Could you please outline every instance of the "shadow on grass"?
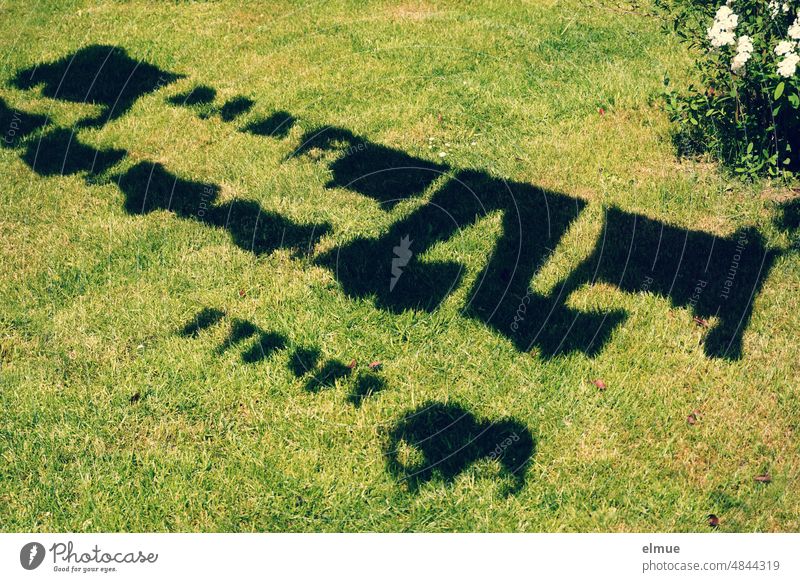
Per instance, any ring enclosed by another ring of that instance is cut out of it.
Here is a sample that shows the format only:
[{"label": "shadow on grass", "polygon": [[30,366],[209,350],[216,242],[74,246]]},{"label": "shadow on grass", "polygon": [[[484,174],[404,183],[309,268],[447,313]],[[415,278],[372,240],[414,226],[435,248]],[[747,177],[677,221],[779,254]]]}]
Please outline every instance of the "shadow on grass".
[{"label": "shadow on grass", "polygon": [[233,319],[229,335],[217,349],[217,353],[221,354],[233,347],[237,346],[246,340],[256,337],[254,343],[241,354],[242,361],[249,364],[256,363],[269,357],[287,345],[287,339],[282,334],[265,331],[251,322],[239,319]]},{"label": "shadow on grass", "polygon": [[90,178],[99,176],[118,163],[128,154],[125,150],[112,149],[100,150],[81,142],[73,131],[68,129],[58,128],[43,135],[41,139],[29,142],[22,158],[33,171],[42,176],[68,175],[84,173]]},{"label": "shadow on grass", "polygon": [[389,472],[408,485],[410,491],[415,492],[425,483],[438,479],[451,484],[458,475],[475,462],[482,459],[497,460],[500,465],[502,474],[514,481],[505,493],[514,493],[520,490],[524,484],[526,470],[535,452],[535,441],[529,430],[519,422],[508,419],[493,421],[479,419],[466,409],[457,404],[427,403],[404,415],[389,432],[385,453]]},{"label": "shadow on grass", "polygon": [[361,406],[365,400],[386,389],[386,384],[385,380],[371,373],[363,373],[358,375],[352,389],[346,398],[348,402],[357,408]]},{"label": "shadow on grass", "polygon": [[[654,293],[702,318],[714,319],[703,343],[706,355],[734,359],[742,356],[742,335],[750,320],[753,302],[777,256],[755,229],[745,229],[725,238],[680,228],[614,208],[606,210],[604,231],[588,258],[547,295],[531,290],[532,282],[587,204],[581,200],[527,184],[499,179],[482,170],[457,170],[360,137],[346,129],[328,126],[305,134],[292,157],[309,154],[329,161],[328,188],[343,188],[373,199],[390,213],[400,201],[422,196],[436,186],[428,199],[376,237],[360,237],[315,257],[315,264],[332,270],[347,296],[372,299],[377,307],[395,313],[411,310],[433,311],[463,283],[464,265],[457,260],[425,260],[426,252],[493,215],[500,214],[501,232],[490,258],[469,291],[463,313],[509,339],[521,352],[535,348],[546,358],[573,351],[595,356],[628,315],[618,310],[584,312],[568,306],[569,295],[583,286],[601,282],[628,292]],[[285,248],[296,255],[307,254],[330,229],[328,224],[298,224],[247,199],[220,203],[218,186],[179,178],[158,164],[140,162],[117,177],[129,214],[143,214],[160,209],[210,226],[227,230],[236,246],[258,255]],[[134,60],[123,49],[93,44],[54,62],[20,71],[12,82],[21,89],[42,86],[42,94],[56,99],[100,104],[103,114],[81,123],[91,126],[119,117],[139,98],[180,77]],[[124,150],[99,150],[79,141],[70,130],[58,129],[47,133],[37,142],[28,142],[22,158],[39,175],[86,173],[89,179],[105,173],[125,156]],[[252,100],[240,96],[215,109],[216,90],[200,85],[168,100],[173,104],[193,107],[230,121],[252,108]],[[291,114],[280,110],[268,118],[248,124],[241,130],[261,136],[286,137],[296,120]],[[15,125],[15,136],[25,137],[46,123],[46,117],[13,112],[0,100],[0,117]],[[797,223],[797,202],[786,205],[781,221],[788,227]]]},{"label": "shadow on grass", "polygon": [[416,157],[396,149],[380,145],[355,135],[347,129],[328,126],[305,134],[301,139],[301,147],[292,155],[297,156],[315,149],[322,151],[337,151],[341,154],[330,166],[333,178],[324,186],[328,188],[345,188],[371,198],[381,203],[383,207],[390,210],[399,202],[410,197],[421,195],[441,174],[448,170],[447,166]]},{"label": "shadow on grass", "polygon": [[639,215],[612,208],[606,212],[604,231],[593,252],[569,275],[562,289],[567,293],[587,283],[607,283],[627,292],[649,292],[668,299],[673,306],[686,308],[699,318],[714,318],[704,339],[704,349],[707,356],[734,359],[742,357],[742,335],[750,320],[754,299],[759,293],[778,253],[767,249],[764,239],[756,229],[744,229],[727,238],[716,237],[705,232],[682,229]]},{"label": "shadow on grass", "polygon": [[39,64],[19,71],[11,83],[19,89],[29,89],[42,85],[41,94],[47,97],[70,102],[101,105],[103,110],[99,115],[82,120],[80,126],[97,127],[124,115],[139,98],[181,78],[181,76],[160,69],[152,65],[132,59],[123,48],[105,45],[90,45],[51,63]]},{"label": "shadow on grass", "polygon": [[[734,360],[742,356],[742,335],[750,319],[754,298],[760,291],[777,255],[755,229],[746,229],[724,238],[676,227],[611,207],[605,214],[605,231],[588,258],[547,296],[531,290],[532,281],[586,205],[582,200],[522,183],[496,178],[481,170],[452,171],[444,164],[433,164],[355,136],[346,129],[328,127],[305,135],[296,156],[315,150],[337,151],[339,155],[329,166],[333,176],[326,186],[347,188],[390,206],[401,199],[419,195],[446,171],[449,176],[425,204],[393,223],[382,236],[358,238],[316,257],[316,263],[333,271],[347,296],[372,299],[378,307],[395,313],[410,310],[434,311],[460,285],[464,270],[458,262],[421,260],[425,252],[493,214],[501,214],[502,231],[489,260],[470,291],[463,314],[476,319],[508,338],[523,352],[535,347],[545,358],[577,351],[591,356],[597,354],[628,315],[620,310],[583,312],[567,306],[568,296],[582,286],[602,282],[626,292],[650,292],[669,299],[674,306],[687,308],[699,318],[716,318],[704,340],[705,354]],[[791,207],[783,212],[791,223]]]},{"label": "shadow on grass", "polygon": [[213,308],[204,308],[189,322],[180,330],[180,335],[184,337],[197,337],[202,331],[211,327],[220,321],[226,315],[223,311]]},{"label": "shadow on grass", "polygon": [[125,210],[132,214],[145,214],[158,210],[170,211],[182,218],[189,219],[227,230],[236,246],[258,255],[271,252],[282,248],[291,250],[296,254],[307,253],[330,228],[327,224],[300,225],[275,213],[264,210],[256,201],[238,200],[217,204],[219,189],[216,185],[186,180],[168,172],[162,165],[140,162],[118,178],[118,185],[125,195]]},{"label": "shadow on grass", "polygon": [[244,127],[242,131],[261,136],[279,138],[283,138],[287,136],[296,122],[296,118],[287,112],[282,111],[278,111],[266,118],[252,122]]},{"label": "shadow on grass", "polygon": [[217,93],[214,88],[204,85],[198,85],[188,91],[170,97],[166,100],[171,105],[190,108],[203,120],[217,114],[226,123],[234,120],[251,109],[256,102],[246,97],[240,96],[232,98],[219,107],[213,106]]},{"label": "shadow on grass", "polygon": [[0,147],[11,148],[17,147],[21,141],[39,129],[47,125],[50,121],[48,117],[44,115],[26,113],[9,107],[5,101],[0,97],[0,131],[2,131],[2,136],[0,139]]}]

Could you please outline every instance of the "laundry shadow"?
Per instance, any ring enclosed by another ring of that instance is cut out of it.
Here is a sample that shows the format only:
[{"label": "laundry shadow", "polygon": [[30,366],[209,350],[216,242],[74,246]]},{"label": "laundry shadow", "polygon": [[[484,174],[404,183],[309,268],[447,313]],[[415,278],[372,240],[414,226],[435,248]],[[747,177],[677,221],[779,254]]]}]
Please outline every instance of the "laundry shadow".
[{"label": "laundry shadow", "polygon": [[304,386],[305,390],[313,393],[318,392],[324,389],[333,388],[336,382],[349,377],[352,373],[352,369],[342,362],[337,360],[331,360],[324,363],[319,370],[315,371],[311,378],[308,379]]},{"label": "laundry shadow", "polygon": [[287,343],[286,337],[276,332],[265,331],[249,321],[236,318],[232,322],[229,334],[216,351],[221,354],[234,347],[238,346],[247,340],[254,339],[253,343],[241,354],[241,358],[244,363],[252,364],[268,358],[278,351],[286,347]]},{"label": "laundry shadow", "polygon": [[386,383],[384,379],[371,373],[363,373],[358,375],[350,392],[347,397],[347,402],[358,408],[369,398],[386,389]]},{"label": "laundry shadow", "polygon": [[229,122],[234,120],[248,111],[255,105],[255,101],[243,96],[237,96],[227,101],[220,107],[219,114],[221,119],[226,122]]},{"label": "laundry shadow", "polygon": [[779,215],[777,220],[777,224],[780,229],[792,233],[800,230],[800,198],[795,198],[795,199],[787,201],[781,204],[779,208]]},{"label": "laundry shadow", "polygon": [[[534,344],[547,356],[579,350],[591,355],[601,349],[613,330],[625,317],[621,312],[589,313],[574,310],[565,305],[565,298],[559,295],[543,296],[530,290],[533,278],[549,257],[571,224],[586,206],[583,201],[526,184],[498,179],[483,171],[458,171],[432,195],[428,202],[390,226],[387,232],[376,238],[358,238],[317,257],[316,262],[334,272],[345,293],[352,297],[371,298],[378,307],[394,312],[410,310],[434,311],[461,283],[464,266],[454,261],[421,260],[421,255],[438,243],[449,240],[461,231],[496,213],[502,213],[502,231],[491,257],[468,295],[465,315],[479,320],[512,340],[518,349],[528,351]],[[369,155],[381,155],[381,149],[366,150]],[[371,166],[380,167],[380,160],[373,160]]]},{"label": "laundry shadow", "polygon": [[44,115],[27,113],[20,110],[10,108],[4,99],[0,98],[0,131],[2,131],[2,136],[0,139],[0,147],[11,148],[15,148],[26,138],[38,130],[50,123],[49,118]]},{"label": "laundry shadow", "polygon": [[206,119],[212,116],[215,110],[213,104],[217,93],[214,88],[204,85],[198,85],[189,90],[167,98],[167,103],[175,106],[188,108],[194,111],[195,114],[202,119]]},{"label": "laundry shadow", "polygon": [[314,149],[324,152],[334,151],[339,155],[331,164],[332,179],[324,185],[328,188],[345,188],[371,198],[381,203],[383,209],[390,210],[401,201],[411,197],[421,195],[432,183],[448,170],[448,166],[412,156],[402,151],[381,145],[356,135],[343,128],[327,126],[307,133],[301,138],[301,146],[293,153],[296,157]]},{"label": "laundry shadow", "polygon": [[297,347],[292,353],[289,358],[289,369],[295,376],[299,378],[310,372],[316,368],[321,356],[320,350],[316,348],[302,347]]},{"label": "laundry shadow", "polygon": [[204,105],[210,105],[215,99],[217,93],[215,89],[206,85],[198,85],[189,90],[170,97],[166,101],[172,105],[187,107],[194,107]]},{"label": "laundry shadow", "polygon": [[407,485],[410,491],[415,492],[424,484],[434,480],[451,483],[474,462],[483,459],[496,460],[500,465],[502,476],[510,478],[512,485],[506,489],[506,493],[516,493],[524,486],[526,470],[535,452],[535,441],[531,433],[523,424],[511,419],[501,419],[494,421],[480,419],[460,405],[429,402],[405,414],[389,431],[385,453],[389,472]]},{"label": "laundry shadow", "polygon": [[169,172],[162,165],[141,162],[116,178],[119,186],[125,196],[124,208],[131,214],[145,214],[158,210],[170,211],[182,218],[196,221],[227,230],[237,246],[256,255],[269,253],[282,248],[290,250],[295,254],[307,253],[330,228],[327,224],[301,225],[270,211],[264,210],[256,201],[236,200],[218,204],[219,188],[213,184],[185,180]]},{"label": "laundry shadow", "polygon": [[194,318],[181,329],[180,335],[184,337],[197,337],[202,331],[211,327],[221,321],[225,315],[224,311],[213,308],[205,308],[196,314]]},{"label": "laundry shadow", "polygon": [[242,131],[260,136],[282,138],[286,137],[296,122],[296,118],[290,114],[284,111],[279,111],[274,113],[266,118],[254,121],[245,126]]},{"label": "laundry shadow", "polygon": [[592,253],[564,281],[562,288],[565,294],[585,284],[606,283],[627,292],[648,292],[668,299],[673,306],[687,308],[700,319],[713,318],[704,340],[704,352],[710,357],[737,359],[742,357],[742,337],[751,317],[754,300],[760,291],[778,255],[776,251],[768,250],[763,236],[753,228],[741,229],[729,237],[719,237],[700,231],[687,230],[612,207],[605,214],[605,228]]},{"label": "laundry shadow", "polygon": [[41,94],[50,98],[71,102],[102,105],[103,111],[96,116],[82,120],[79,125],[87,127],[98,127],[125,114],[139,98],[177,80],[183,76],[162,70],[153,65],[132,59],[123,48],[107,45],[90,45],[50,63],[39,64],[19,71],[13,79],[11,84],[20,89],[29,89],[42,85]]},{"label": "laundry shadow", "polygon": [[170,97],[166,100],[169,104],[192,109],[203,120],[217,114],[223,121],[229,122],[234,120],[251,109],[256,103],[252,100],[243,96],[238,96],[229,100],[219,107],[213,106],[218,92],[213,88],[205,85],[198,85],[189,90]]},{"label": "laundry shadow", "polygon": [[37,140],[29,141],[25,150],[21,157],[32,170],[41,176],[66,175],[85,173],[90,178],[99,176],[118,163],[128,154],[125,150],[113,149],[100,150],[81,142],[73,130],[58,128],[47,133]]}]

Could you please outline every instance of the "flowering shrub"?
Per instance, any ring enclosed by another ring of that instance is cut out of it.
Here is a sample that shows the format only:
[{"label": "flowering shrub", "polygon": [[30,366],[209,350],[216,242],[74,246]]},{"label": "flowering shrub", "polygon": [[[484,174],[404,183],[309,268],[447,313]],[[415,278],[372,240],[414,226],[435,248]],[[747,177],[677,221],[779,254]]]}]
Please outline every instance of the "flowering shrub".
[{"label": "flowering shrub", "polygon": [[715,155],[726,165],[747,176],[791,174],[800,170],[800,0],[730,0],[720,5],[725,0],[655,0],[669,17],[672,29],[698,53],[697,62],[700,74],[700,86],[692,85],[682,92],[667,92],[667,107],[673,121],[677,122],[676,142],[682,154],[706,151]]}]

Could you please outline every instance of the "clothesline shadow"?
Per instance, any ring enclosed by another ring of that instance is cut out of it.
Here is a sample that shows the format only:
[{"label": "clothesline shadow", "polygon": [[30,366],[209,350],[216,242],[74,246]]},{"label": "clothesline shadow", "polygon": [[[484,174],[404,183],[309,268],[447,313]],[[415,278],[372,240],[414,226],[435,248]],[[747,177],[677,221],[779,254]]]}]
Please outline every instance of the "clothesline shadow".
[{"label": "clothesline shadow", "polygon": [[[89,182],[105,177],[115,181],[124,195],[124,209],[134,216],[165,210],[180,218],[227,231],[235,245],[258,256],[285,248],[297,255],[311,255],[315,264],[332,271],[346,296],[371,299],[377,308],[397,314],[409,310],[432,312],[463,283],[466,273],[461,260],[429,260],[425,253],[494,215],[500,214],[501,232],[488,259],[468,293],[462,312],[507,338],[521,351],[537,350],[544,358],[574,352],[596,355],[628,315],[622,310],[582,311],[569,306],[570,295],[580,287],[601,282],[631,293],[654,293],[710,322],[703,346],[707,356],[734,359],[742,357],[742,336],[750,320],[753,303],[777,257],[756,229],[745,229],[725,238],[674,226],[613,207],[604,212],[604,232],[587,258],[547,294],[534,292],[532,283],[587,204],[581,199],[519,182],[501,179],[481,169],[459,169],[374,142],[344,128],[328,126],[305,132],[290,159],[306,156],[326,164],[331,175],[324,188],[347,189],[377,203],[389,215],[401,200],[418,199],[422,202],[375,237],[357,237],[330,250],[314,253],[318,241],[333,230],[328,223],[300,224],[251,200],[219,201],[219,186],[182,178],[158,163],[140,162],[124,170],[113,171],[128,154],[120,149],[99,150],[81,141],[80,127],[96,127],[126,113],[137,99],[182,77],[132,59],[119,47],[91,45],[61,59],[19,71],[12,83],[18,88],[41,88],[42,95],[72,102],[89,102],[103,106],[102,114],[80,122],[76,128],[48,128],[46,116],[14,112],[0,101],[0,118],[17,115],[18,140],[6,147],[24,147],[21,157],[38,175],[83,174]],[[225,123],[235,123],[253,107],[252,100],[239,96],[217,106],[215,89],[202,85],[167,100],[173,105],[192,107],[202,119],[216,116]],[[283,110],[245,123],[239,131],[273,139],[288,139],[298,119]]]}]

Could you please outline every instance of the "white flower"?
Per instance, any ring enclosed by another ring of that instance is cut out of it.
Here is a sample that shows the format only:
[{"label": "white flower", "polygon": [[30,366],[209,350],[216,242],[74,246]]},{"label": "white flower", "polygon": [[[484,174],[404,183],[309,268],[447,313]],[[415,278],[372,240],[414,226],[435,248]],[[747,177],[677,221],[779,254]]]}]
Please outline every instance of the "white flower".
[{"label": "white flower", "polygon": [[723,5],[718,9],[711,27],[707,31],[709,39],[713,47],[719,47],[733,45],[735,42],[735,36],[733,32],[738,24],[738,16],[733,12],[729,6]]},{"label": "white flower", "polygon": [[752,39],[748,35],[744,35],[739,38],[737,46],[737,53],[733,59],[731,65],[731,70],[735,73],[740,74],[751,57],[753,49]]},{"label": "white flower", "polygon": [[793,77],[796,72],[798,63],[800,63],[800,56],[794,52],[789,52],[779,64],[777,70],[778,74],[785,78]]},{"label": "white flower", "polygon": [[793,39],[800,41],[800,15],[798,15],[794,22],[788,30],[788,36]]},{"label": "white flower", "polygon": [[782,41],[775,47],[775,53],[780,56],[785,55],[793,51],[795,47],[795,43],[788,41]]},{"label": "white flower", "polygon": [[777,17],[780,12],[787,13],[790,11],[790,6],[788,2],[783,2],[783,3],[779,0],[770,0],[769,5],[770,12],[773,17]]}]

